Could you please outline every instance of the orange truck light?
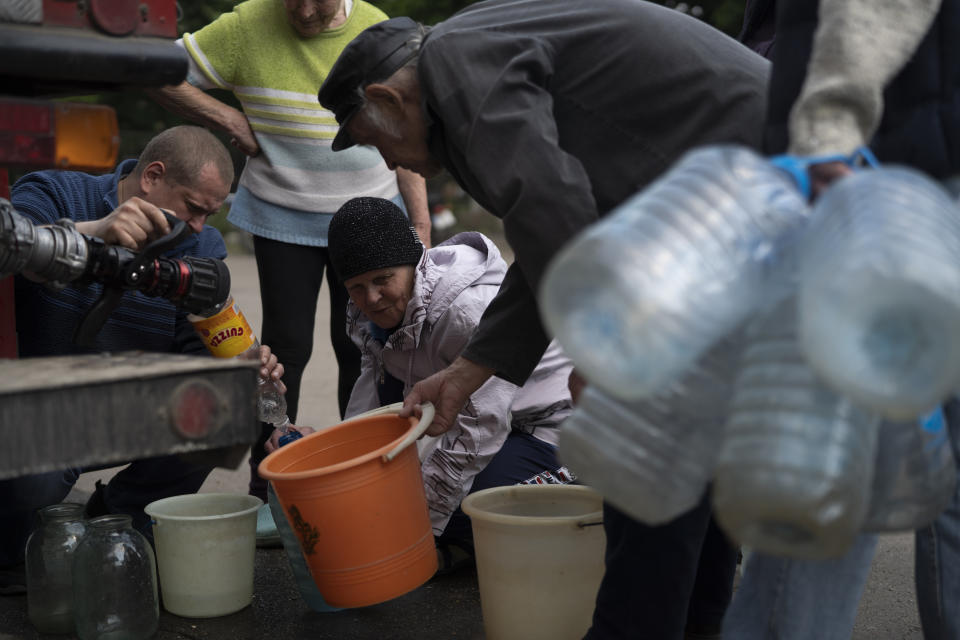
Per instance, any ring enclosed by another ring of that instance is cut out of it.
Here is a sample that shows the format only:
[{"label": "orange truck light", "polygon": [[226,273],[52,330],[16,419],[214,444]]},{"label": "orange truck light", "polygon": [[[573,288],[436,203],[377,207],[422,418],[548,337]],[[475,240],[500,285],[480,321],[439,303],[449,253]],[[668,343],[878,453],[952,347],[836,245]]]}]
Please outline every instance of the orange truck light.
[{"label": "orange truck light", "polygon": [[119,133],[115,109],[105,105],[85,104],[0,98],[0,166],[17,166],[33,169],[55,168],[94,171],[109,171],[115,166],[119,144]]},{"label": "orange truck light", "polygon": [[104,105],[69,103],[57,103],[54,108],[55,116],[56,166],[62,168],[109,171],[115,167],[119,146],[119,129],[115,110],[111,107]]}]

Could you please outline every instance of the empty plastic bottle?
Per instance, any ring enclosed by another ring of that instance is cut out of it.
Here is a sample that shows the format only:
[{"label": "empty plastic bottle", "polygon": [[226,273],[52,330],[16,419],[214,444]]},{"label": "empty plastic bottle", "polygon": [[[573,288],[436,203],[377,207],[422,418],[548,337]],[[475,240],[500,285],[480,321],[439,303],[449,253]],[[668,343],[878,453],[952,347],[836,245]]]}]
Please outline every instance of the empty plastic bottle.
[{"label": "empty plastic bottle", "polygon": [[41,524],[27,539],[25,554],[28,616],[33,626],[43,634],[63,634],[72,633],[74,629],[74,615],[72,581],[73,554],[84,532],[84,504],[63,503],[45,507],[39,510]]},{"label": "empty plastic bottle", "polygon": [[957,471],[943,413],[939,408],[919,420],[902,423],[884,421],[879,428],[876,462],[870,508],[862,530],[871,532],[912,531],[930,524],[949,503],[954,492]]},{"label": "empty plastic bottle", "polygon": [[810,209],[791,178],[756,153],[738,146],[714,146],[694,150],[683,157],[669,172],[576,238],[549,266],[540,292],[545,323],[588,380],[621,399],[632,400],[648,396],[679,377],[718,341],[741,325],[764,301],[790,294],[778,276],[792,255],[787,249],[805,226]]},{"label": "empty plastic bottle", "polygon": [[271,424],[280,431],[279,446],[283,446],[303,437],[299,431],[292,429],[292,425],[287,414],[287,404],[284,395],[273,381],[267,381],[260,378],[258,382],[258,416],[260,420]]},{"label": "empty plastic bottle", "polygon": [[774,555],[815,558],[840,555],[848,548],[862,527],[868,508],[874,463],[878,417],[859,408],[821,383],[803,358],[796,337],[796,311],[793,297],[751,321],[735,387],[713,487],[713,504],[718,521],[732,538],[755,550]]},{"label": "empty plastic bottle", "polygon": [[800,340],[811,366],[834,388],[861,405],[875,410],[894,421],[912,420],[940,403],[960,385],[960,253],[960,210],[941,186],[917,171],[901,168],[883,168],[861,172],[837,182],[818,200],[810,227],[802,243],[799,300]]},{"label": "empty plastic bottle", "polygon": [[601,492],[605,499],[629,515],[647,524],[659,524],[670,520],[694,507],[700,500],[712,475],[732,386],[733,376],[742,342],[737,334],[718,343],[681,380],[671,383],[652,398],[634,402],[619,401],[592,384],[585,389],[573,414],[561,425],[558,453],[564,465],[575,471],[579,480]]}]

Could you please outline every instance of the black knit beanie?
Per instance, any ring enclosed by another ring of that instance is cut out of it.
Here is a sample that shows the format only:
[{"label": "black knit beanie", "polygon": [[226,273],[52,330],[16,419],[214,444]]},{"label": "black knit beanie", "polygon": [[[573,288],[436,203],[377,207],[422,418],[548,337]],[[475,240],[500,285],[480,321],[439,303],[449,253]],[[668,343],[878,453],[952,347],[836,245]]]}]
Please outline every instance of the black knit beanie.
[{"label": "black knit beanie", "polygon": [[349,199],[336,213],[331,220],[328,233],[328,249],[331,262],[341,282],[368,271],[401,265],[417,265],[424,250],[423,246],[408,218],[398,206],[386,199],[370,197]]}]

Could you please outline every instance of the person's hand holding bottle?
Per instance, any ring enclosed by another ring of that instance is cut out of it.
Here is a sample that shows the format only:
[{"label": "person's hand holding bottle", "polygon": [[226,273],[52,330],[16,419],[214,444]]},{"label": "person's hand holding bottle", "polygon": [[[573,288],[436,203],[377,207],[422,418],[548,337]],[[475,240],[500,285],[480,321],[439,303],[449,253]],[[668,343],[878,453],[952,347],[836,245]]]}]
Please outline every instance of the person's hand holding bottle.
[{"label": "person's hand holding bottle", "polygon": [[295,431],[301,434],[301,436],[305,436],[315,432],[317,430],[309,426],[297,427],[292,425],[288,425],[285,430],[275,428],[269,439],[264,444],[264,448],[269,454],[281,447],[282,446],[279,441],[282,436],[291,431]]}]

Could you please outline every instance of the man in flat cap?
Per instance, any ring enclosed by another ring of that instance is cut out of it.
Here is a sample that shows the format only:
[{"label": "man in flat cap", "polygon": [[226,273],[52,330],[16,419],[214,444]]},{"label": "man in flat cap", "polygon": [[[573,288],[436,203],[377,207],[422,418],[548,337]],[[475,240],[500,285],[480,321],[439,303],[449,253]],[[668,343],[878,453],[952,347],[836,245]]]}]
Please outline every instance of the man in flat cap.
[{"label": "man in flat cap", "polygon": [[[723,142],[759,146],[769,65],[760,57],[708,25],[671,9],[638,0],[611,0],[593,4],[578,0],[490,0],[472,5],[429,30],[404,17],[369,27],[347,46],[318,93],[320,103],[335,113],[340,126],[332,149],[344,149],[356,144],[377,147],[389,167],[403,167],[429,177],[445,168],[476,201],[502,220],[516,259],[463,354],[446,369],[420,382],[405,399],[408,413],[418,402],[433,401],[438,413],[428,434],[445,432],[471,393],[493,374],[522,386],[550,342],[540,322],[535,295],[547,263],[568,240],[661,174],[687,150],[700,145]],[[736,554],[712,523],[706,495],[698,507],[665,526],[644,526],[606,504],[607,568],[588,638],[649,638],[672,640],[687,637],[716,637],[729,596]]]}]

